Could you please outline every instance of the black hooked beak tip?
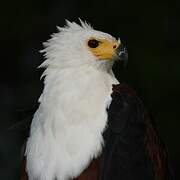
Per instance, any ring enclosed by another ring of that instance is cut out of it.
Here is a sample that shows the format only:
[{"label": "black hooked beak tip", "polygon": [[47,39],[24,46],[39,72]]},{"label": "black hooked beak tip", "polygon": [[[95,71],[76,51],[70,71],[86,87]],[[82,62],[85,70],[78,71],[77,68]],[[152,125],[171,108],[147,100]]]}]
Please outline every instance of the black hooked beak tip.
[{"label": "black hooked beak tip", "polygon": [[128,61],[128,53],[126,47],[122,44],[121,44],[117,47],[116,51],[117,59],[117,61],[122,61],[124,65],[125,66],[126,66]]}]

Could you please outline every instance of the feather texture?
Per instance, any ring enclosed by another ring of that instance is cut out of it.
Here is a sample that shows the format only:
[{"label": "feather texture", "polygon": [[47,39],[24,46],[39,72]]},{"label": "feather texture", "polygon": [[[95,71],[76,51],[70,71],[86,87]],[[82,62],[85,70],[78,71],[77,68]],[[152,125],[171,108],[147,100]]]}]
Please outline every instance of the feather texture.
[{"label": "feather texture", "polygon": [[85,46],[84,41],[91,36],[95,36],[105,38],[114,38],[108,34],[93,30],[87,23],[81,22],[82,26],[67,21],[67,26],[59,29],[61,31],[53,35],[51,39],[44,43],[45,49],[41,52],[45,53],[46,61],[39,67],[43,67],[47,68],[44,72],[45,79],[44,84],[45,84],[43,92],[39,99],[40,106],[34,115],[31,126],[30,137],[28,138],[26,150],[25,154],[27,158],[27,172],[30,180],[52,180],[56,178],[59,180],[68,180],[77,177],[89,164],[92,159],[97,157],[101,151],[103,143],[103,139],[102,134],[106,126],[107,118],[106,108],[110,100],[111,88],[112,84],[117,83],[111,69],[112,63],[105,61],[98,62],[95,57],[91,54]]}]

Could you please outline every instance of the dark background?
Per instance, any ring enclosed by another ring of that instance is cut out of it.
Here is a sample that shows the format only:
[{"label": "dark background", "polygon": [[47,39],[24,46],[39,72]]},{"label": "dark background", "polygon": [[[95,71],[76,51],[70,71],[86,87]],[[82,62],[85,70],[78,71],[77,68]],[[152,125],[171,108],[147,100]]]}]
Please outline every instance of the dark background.
[{"label": "dark background", "polygon": [[121,37],[122,42],[127,46],[129,53],[129,60],[128,67],[123,70],[116,69],[116,73],[120,81],[125,81],[137,90],[138,94],[144,101],[147,107],[154,117],[161,135],[168,146],[172,162],[176,176],[176,179],[180,179],[180,149],[180,114],[179,109],[180,98],[179,94],[180,90],[180,60],[179,56],[180,48],[180,23],[179,12],[180,3],[171,1],[168,5],[168,1],[130,0],[113,0],[69,1],[53,0],[49,1],[45,0],[20,0],[8,1],[0,2],[0,30],[1,34],[0,39],[0,104],[0,180],[19,180],[21,146],[22,146],[24,138],[24,132],[19,128],[9,128],[20,121],[25,117],[22,112],[34,107],[41,92],[44,84],[39,79],[42,71],[36,68],[43,60],[42,55],[38,52],[42,47],[42,43],[49,38],[51,33],[56,32],[56,25],[63,26],[66,19],[77,22],[79,17],[89,22],[97,29],[110,33],[116,37]]}]

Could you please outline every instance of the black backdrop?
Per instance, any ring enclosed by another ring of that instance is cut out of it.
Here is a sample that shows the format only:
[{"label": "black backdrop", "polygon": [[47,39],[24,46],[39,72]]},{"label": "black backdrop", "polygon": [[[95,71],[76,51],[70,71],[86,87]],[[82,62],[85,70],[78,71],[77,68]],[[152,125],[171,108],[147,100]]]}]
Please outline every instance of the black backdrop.
[{"label": "black backdrop", "polygon": [[0,3],[0,30],[1,34],[0,53],[0,143],[0,180],[19,180],[20,158],[21,147],[23,140],[23,135],[22,131],[15,128],[9,128],[14,124],[22,120],[21,109],[30,109],[35,105],[43,87],[43,83],[39,79],[43,70],[35,69],[43,60],[42,55],[38,52],[42,47],[42,42],[46,41],[51,33],[56,32],[56,25],[63,26],[65,18],[71,21],[78,21],[78,17],[88,21],[97,29],[110,33],[116,37],[120,37],[124,44],[128,47],[129,55],[129,61],[127,69],[121,70],[116,67],[116,74],[120,81],[125,81],[135,88],[156,120],[161,135],[168,145],[170,154],[175,171],[176,179],[180,179],[180,172],[178,172],[178,166],[180,166],[180,142],[179,138],[180,120],[179,106],[180,98],[179,94],[180,90],[180,85],[179,81],[180,75],[180,60],[179,56],[180,46],[180,23],[179,12],[180,3],[171,1],[171,3],[165,0],[155,1],[145,0],[109,0],[69,1],[53,0],[49,1],[45,0],[9,0]]}]

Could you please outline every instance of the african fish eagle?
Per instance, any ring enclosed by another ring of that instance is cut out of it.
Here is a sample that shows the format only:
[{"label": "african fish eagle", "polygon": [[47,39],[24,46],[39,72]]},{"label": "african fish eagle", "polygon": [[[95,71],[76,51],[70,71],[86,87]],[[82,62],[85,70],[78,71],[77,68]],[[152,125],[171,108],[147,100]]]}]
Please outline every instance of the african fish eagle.
[{"label": "african fish eagle", "polygon": [[[167,154],[157,134],[145,112],[143,105],[135,93],[124,85],[120,84],[114,75],[112,70],[112,66],[115,61],[127,59],[127,51],[118,38],[118,40],[109,34],[95,30],[88,24],[80,20],[80,25],[74,22],[66,21],[66,27],[58,27],[58,32],[52,35],[51,39],[44,43],[45,48],[42,51],[46,59],[40,67],[46,68],[42,76],[44,76],[44,89],[39,99],[39,107],[33,117],[29,136],[26,145],[25,156],[26,160],[25,169],[27,173],[26,179],[33,180],[72,180],[70,179],[82,180],[167,180],[169,170],[166,167]],[[99,169],[99,172],[92,176],[94,169]],[[91,169],[89,175],[87,175],[88,167]]]}]

